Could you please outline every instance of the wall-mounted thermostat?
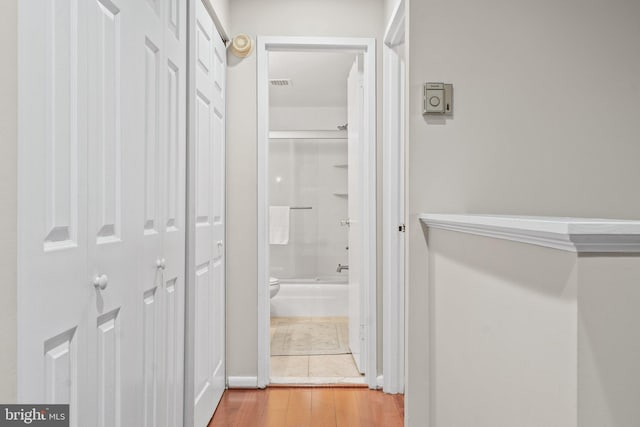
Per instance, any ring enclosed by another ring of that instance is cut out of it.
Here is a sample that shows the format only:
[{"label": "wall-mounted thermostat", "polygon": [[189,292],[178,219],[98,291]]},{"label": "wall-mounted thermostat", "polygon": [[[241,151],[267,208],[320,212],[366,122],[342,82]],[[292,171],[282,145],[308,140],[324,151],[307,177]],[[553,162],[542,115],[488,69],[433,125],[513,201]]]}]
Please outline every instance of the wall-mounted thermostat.
[{"label": "wall-mounted thermostat", "polygon": [[423,109],[423,114],[451,114],[453,111],[452,97],[453,85],[449,84],[429,82],[424,84]]}]

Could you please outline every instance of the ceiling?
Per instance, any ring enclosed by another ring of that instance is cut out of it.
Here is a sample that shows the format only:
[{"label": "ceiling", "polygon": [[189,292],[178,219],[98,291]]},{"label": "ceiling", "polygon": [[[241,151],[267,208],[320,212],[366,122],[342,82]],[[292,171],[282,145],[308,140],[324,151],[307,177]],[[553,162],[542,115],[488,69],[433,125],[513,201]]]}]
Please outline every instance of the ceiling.
[{"label": "ceiling", "polygon": [[291,79],[290,86],[269,86],[269,99],[271,107],[347,107],[347,78],[355,57],[355,53],[317,52],[269,52],[269,79]]}]

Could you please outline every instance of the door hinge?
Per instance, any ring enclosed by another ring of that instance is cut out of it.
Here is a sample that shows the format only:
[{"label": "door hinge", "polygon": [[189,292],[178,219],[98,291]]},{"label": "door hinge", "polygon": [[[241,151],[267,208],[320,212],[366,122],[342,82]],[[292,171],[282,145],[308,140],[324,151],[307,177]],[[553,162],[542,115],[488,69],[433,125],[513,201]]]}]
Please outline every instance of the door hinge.
[{"label": "door hinge", "polygon": [[398,231],[401,232],[406,232],[406,228],[405,224],[401,224],[400,226],[399,224]]}]

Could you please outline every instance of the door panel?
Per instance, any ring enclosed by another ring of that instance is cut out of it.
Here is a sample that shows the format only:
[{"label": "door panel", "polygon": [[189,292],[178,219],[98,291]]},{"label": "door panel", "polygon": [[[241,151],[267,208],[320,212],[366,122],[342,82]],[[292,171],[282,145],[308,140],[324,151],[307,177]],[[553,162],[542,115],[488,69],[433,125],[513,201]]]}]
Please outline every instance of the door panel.
[{"label": "door panel", "polygon": [[121,59],[119,41],[122,37],[121,28],[121,10],[113,3],[107,0],[99,0],[90,7],[90,23],[101,31],[90,31],[90,88],[95,89],[89,94],[90,102],[90,117],[89,138],[95,146],[93,155],[96,160],[91,169],[96,180],[90,194],[95,195],[89,204],[95,208],[93,215],[97,219],[98,229],[98,243],[105,243],[118,240],[121,232],[121,172],[122,168],[120,123],[121,117],[120,88],[120,69]]},{"label": "door panel", "polygon": [[349,345],[358,370],[364,374],[365,358],[364,334],[365,324],[362,307],[364,307],[361,271],[363,249],[362,222],[362,199],[364,178],[362,172],[361,161],[364,157],[363,146],[363,119],[364,101],[362,60],[357,56],[348,77],[348,187],[349,239]]},{"label": "door panel", "polygon": [[122,367],[120,347],[122,347],[120,309],[118,308],[106,314],[99,316],[97,320],[97,353],[96,357],[97,377],[97,398],[98,404],[97,425],[101,427],[118,426],[122,424],[121,416],[122,388],[120,372]]},{"label": "door panel", "polygon": [[184,296],[186,116],[186,73],[185,1],[107,0],[56,0],[52,1],[20,0],[19,20],[20,60],[19,249],[19,398],[21,402],[71,403],[71,426],[182,426]]},{"label": "door panel", "polygon": [[[138,26],[144,34],[138,39],[144,42],[144,62],[138,64],[145,74],[139,73],[137,85],[144,115],[144,126],[141,130],[145,144],[143,155],[144,175],[144,220],[138,233],[141,237],[143,247],[139,269],[143,289],[139,294],[140,305],[145,307],[143,330],[145,347],[143,365],[145,374],[144,425],[158,427],[182,425],[183,408],[184,288],[184,264],[185,232],[184,222],[186,171],[186,139],[186,80],[184,74],[186,51],[179,18],[185,16],[186,2],[149,1],[142,4],[146,12]],[[176,20],[172,28],[171,19]]]},{"label": "door panel", "polygon": [[196,153],[195,176],[195,266],[195,316],[194,405],[195,426],[206,426],[220,399],[225,387],[224,333],[225,307],[225,260],[224,256],[225,200],[225,91],[226,49],[204,5],[198,0],[196,15],[196,39],[195,144]]},{"label": "door panel", "polygon": [[167,151],[166,164],[167,170],[166,197],[166,232],[174,232],[180,230],[179,224],[182,216],[178,217],[179,213],[185,207],[179,204],[184,201],[184,184],[184,157],[180,155],[184,149],[184,141],[180,139],[184,130],[183,111],[183,106],[180,102],[180,96],[184,96],[184,85],[181,85],[179,68],[168,58],[167,69],[167,87],[168,85],[166,118],[167,130]]},{"label": "door panel", "polygon": [[145,234],[158,233],[159,221],[158,202],[159,196],[160,150],[159,117],[159,105],[161,101],[159,91],[159,68],[160,56],[159,49],[150,38],[145,39],[145,71],[143,81],[145,85],[144,109],[145,113],[145,156],[144,160],[145,180]]},{"label": "door panel", "polygon": [[143,385],[144,389],[143,393],[143,427],[156,425],[156,414],[155,409],[158,383],[155,370],[158,363],[158,353],[156,343],[159,328],[158,321],[160,315],[158,305],[157,286],[144,293],[143,316],[143,335],[142,339],[143,345]]},{"label": "door panel", "polygon": [[138,305],[143,308],[143,355],[142,359],[143,383],[143,427],[166,426],[167,419],[158,414],[162,405],[161,399],[165,376],[163,331],[165,326],[163,322],[164,318],[163,266],[167,263],[163,250],[163,222],[160,210],[162,205],[162,179],[164,172],[162,168],[161,157],[164,140],[160,125],[165,94],[161,79],[161,66],[164,53],[161,13],[158,2],[148,1],[145,19],[138,23],[144,36],[138,39],[143,58],[140,64],[143,73],[139,74],[137,84],[140,105],[143,115],[142,139],[144,146],[141,168],[144,178],[143,189],[144,221],[138,224],[137,234],[141,236],[143,248],[139,268],[142,288],[138,295]]},{"label": "door panel", "polygon": [[162,393],[158,408],[158,418],[167,420],[166,427],[183,426],[184,364],[185,252],[186,160],[186,0],[169,0],[164,3],[162,23],[164,46],[164,55],[160,64],[161,76],[160,87],[164,97],[161,106],[161,129],[163,145],[160,171],[162,216],[163,242],[163,252],[166,263],[163,270],[162,287],[160,291],[163,296],[162,349],[165,359]]},{"label": "door panel", "polygon": [[141,309],[138,298],[139,286],[139,225],[144,217],[144,175],[138,173],[139,165],[143,163],[144,141],[140,131],[145,121],[144,112],[137,101],[139,92],[131,89],[144,74],[144,39],[139,44],[140,28],[134,23],[144,17],[146,12],[137,2],[99,0],[89,3],[88,32],[88,151],[87,155],[88,175],[88,238],[87,242],[89,278],[103,277],[104,289],[94,288],[94,299],[88,310],[90,330],[88,343],[90,391],[97,399],[93,419],[88,425],[115,427],[134,421],[141,425],[140,399],[142,395],[142,354],[140,321]]},{"label": "door panel", "polygon": [[18,206],[18,336],[18,401],[23,402],[70,403],[71,427],[84,425],[81,420],[90,420],[92,400],[82,392],[88,388],[86,351],[89,328],[86,310],[93,300],[92,287],[87,281],[87,226],[86,147],[85,143],[87,99],[85,69],[87,61],[84,35],[87,13],[86,4],[72,0],[44,2],[19,1],[19,50],[24,53],[19,56],[19,114],[18,175],[19,183]]},{"label": "door panel", "polygon": [[74,341],[75,328],[54,338],[45,344],[45,399],[49,402],[55,402],[68,403],[77,390],[77,347],[75,339]]},{"label": "door panel", "polygon": [[48,233],[45,239],[45,249],[54,249],[77,242],[78,214],[77,198],[78,194],[78,130],[76,121],[78,117],[78,90],[76,80],[78,73],[78,29],[73,20],[78,11],[76,2],[62,3],[58,1],[47,5],[48,25],[47,36],[50,41],[47,47],[46,70],[48,95],[46,99],[46,158],[50,161],[46,161],[46,224]]}]

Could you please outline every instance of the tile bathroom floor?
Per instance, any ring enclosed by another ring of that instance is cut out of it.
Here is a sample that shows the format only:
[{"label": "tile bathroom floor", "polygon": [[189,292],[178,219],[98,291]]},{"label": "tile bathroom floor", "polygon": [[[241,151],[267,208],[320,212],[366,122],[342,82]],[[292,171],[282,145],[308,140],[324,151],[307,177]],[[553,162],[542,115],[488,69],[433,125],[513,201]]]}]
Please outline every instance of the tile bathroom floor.
[{"label": "tile bathroom floor", "polygon": [[352,356],[348,351],[347,317],[272,317],[270,330],[272,353],[270,360],[271,366],[271,384],[324,384],[328,383],[345,384],[364,384],[364,376],[359,373]]}]

